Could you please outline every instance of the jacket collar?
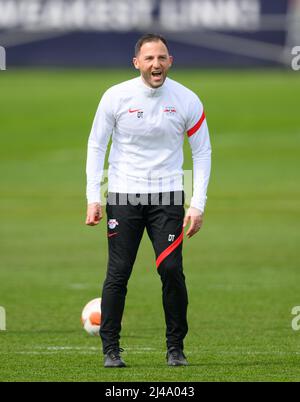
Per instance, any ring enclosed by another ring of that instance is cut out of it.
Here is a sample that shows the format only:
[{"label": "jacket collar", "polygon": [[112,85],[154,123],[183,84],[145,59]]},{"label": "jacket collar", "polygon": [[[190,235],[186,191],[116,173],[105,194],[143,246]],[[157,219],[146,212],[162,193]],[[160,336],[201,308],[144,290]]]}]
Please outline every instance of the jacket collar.
[{"label": "jacket collar", "polygon": [[151,97],[157,97],[161,95],[165,89],[168,78],[167,78],[162,86],[157,88],[152,88],[147,85],[144,81],[141,75],[139,78],[139,84],[143,90],[146,96]]}]

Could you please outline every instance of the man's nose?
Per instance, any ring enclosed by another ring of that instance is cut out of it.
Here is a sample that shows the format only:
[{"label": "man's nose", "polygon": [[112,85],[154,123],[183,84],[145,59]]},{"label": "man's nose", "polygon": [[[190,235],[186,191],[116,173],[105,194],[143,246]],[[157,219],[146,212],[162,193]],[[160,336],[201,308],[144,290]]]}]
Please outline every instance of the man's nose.
[{"label": "man's nose", "polygon": [[159,68],[160,67],[160,63],[158,58],[155,58],[153,62],[153,67],[155,68]]}]

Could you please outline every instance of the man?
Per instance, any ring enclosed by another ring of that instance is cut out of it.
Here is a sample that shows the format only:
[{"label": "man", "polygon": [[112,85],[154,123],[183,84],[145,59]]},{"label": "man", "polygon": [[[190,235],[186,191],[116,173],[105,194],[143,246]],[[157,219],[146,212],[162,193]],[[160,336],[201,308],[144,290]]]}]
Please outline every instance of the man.
[{"label": "man", "polygon": [[[140,71],[139,77],[112,87],[102,97],[93,125],[88,144],[87,173],[87,194],[88,204],[86,224],[92,226],[97,225],[103,217],[100,199],[100,184],[108,141],[112,134],[112,143],[109,158],[107,214],[109,255],[107,274],[103,287],[102,300],[102,319],[100,333],[102,339],[105,367],[124,367],[119,343],[122,318],[128,281],[145,227],[152,242],[156,255],[156,266],[162,282],[167,344],[167,364],[171,366],[187,365],[183,342],[188,330],[187,317],[188,298],[182,264],[182,251],[183,227],[189,226],[186,235],[189,239],[201,228],[210,172],[211,149],[208,130],[202,104],[196,95],[188,89],[167,77],[168,72],[173,62],[166,40],[161,35],[147,34],[140,38],[136,45],[133,63],[136,69]],[[182,179],[183,144],[186,132],[193,154],[193,195],[190,207],[184,217],[184,203]]]}]

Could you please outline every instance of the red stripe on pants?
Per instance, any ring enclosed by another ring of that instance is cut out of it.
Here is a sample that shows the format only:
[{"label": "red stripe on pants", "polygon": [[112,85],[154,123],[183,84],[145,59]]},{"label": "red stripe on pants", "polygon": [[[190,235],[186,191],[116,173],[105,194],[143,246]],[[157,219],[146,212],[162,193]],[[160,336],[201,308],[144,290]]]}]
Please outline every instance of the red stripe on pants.
[{"label": "red stripe on pants", "polygon": [[169,255],[182,243],[184,231],[182,229],[182,231],[179,237],[167,248],[159,255],[156,261],[156,265],[157,269],[158,269],[160,265],[168,255]]}]

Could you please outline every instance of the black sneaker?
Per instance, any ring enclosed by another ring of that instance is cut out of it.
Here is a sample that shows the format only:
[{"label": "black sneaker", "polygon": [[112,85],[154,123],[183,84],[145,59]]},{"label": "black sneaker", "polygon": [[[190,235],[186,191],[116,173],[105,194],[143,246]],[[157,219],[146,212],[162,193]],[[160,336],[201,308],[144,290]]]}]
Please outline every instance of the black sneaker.
[{"label": "black sneaker", "polygon": [[183,352],[180,348],[176,347],[171,347],[167,352],[167,364],[170,366],[186,366],[189,364],[188,363],[185,356]]},{"label": "black sneaker", "polygon": [[126,365],[125,363],[120,356],[120,352],[123,352],[123,349],[119,348],[113,348],[109,350],[108,351],[104,356],[104,367],[107,368],[117,368],[126,367]]}]

